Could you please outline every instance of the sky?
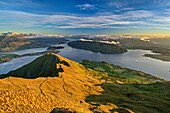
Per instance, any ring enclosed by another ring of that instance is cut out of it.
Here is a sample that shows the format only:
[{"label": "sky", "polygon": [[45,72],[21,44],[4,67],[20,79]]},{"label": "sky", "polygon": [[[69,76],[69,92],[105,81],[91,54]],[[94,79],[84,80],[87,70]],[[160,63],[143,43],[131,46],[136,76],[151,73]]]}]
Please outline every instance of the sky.
[{"label": "sky", "polygon": [[0,0],[0,32],[14,31],[19,32],[26,32],[26,33],[30,32],[44,34],[170,34],[170,0]]}]

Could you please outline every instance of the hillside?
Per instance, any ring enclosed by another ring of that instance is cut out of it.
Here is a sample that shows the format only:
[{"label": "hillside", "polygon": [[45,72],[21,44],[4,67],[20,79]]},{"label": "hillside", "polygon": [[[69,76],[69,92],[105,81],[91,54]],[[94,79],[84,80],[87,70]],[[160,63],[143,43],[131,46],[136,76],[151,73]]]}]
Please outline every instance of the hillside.
[{"label": "hillside", "polygon": [[56,50],[50,50],[39,52],[33,53],[29,53],[21,55],[15,54],[0,54],[0,63],[2,63],[10,61],[15,58],[18,58],[28,56],[41,55],[43,55],[49,53],[57,53],[61,51],[59,51],[55,49]]},{"label": "hillside", "polygon": [[99,52],[105,54],[115,54],[127,52],[128,51],[124,48],[120,46],[114,44],[110,44],[97,42],[81,41],[71,41],[73,42],[69,42],[68,45],[74,48],[82,49],[87,50],[89,50],[93,52]]},{"label": "hillside", "polygon": [[[31,63],[24,66],[17,70],[9,72],[7,75],[3,76],[8,78],[0,79],[0,112],[6,111],[17,112],[51,112],[55,107],[57,110],[64,109],[66,111],[82,113],[100,112],[121,113],[151,113],[166,113],[170,111],[169,106],[170,99],[169,90],[170,86],[168,81],[163,80],[144,73],[133,70],[129,70],[125,68],[112,65],[105,62],[95,62],[87,60],[84,60],[82,64],[69,60],[60,56],[56,54],[51,53],[40,57],[35,60]],[[18,76],[16,77],[6,77],[10,75],[11,76]],[[128,79],[126,81],[126,77],[129,73]],[[30,77],[32,79],[26,79]]]},{"label": "hillside", "polygon": [[[52,77],[59,76],[58,73],[63,70],[62,69],[58,63],[60,63],[60,60],[54,55],[46,55],[42,56],[38,58],[32,62],[14,71],[11,71],[4,76],[22,77],[25,78],[29,78],[46,77],[50,76]],[[1,76],[3,76],[2,74]]]},{"label": "hillside", "polygon": [[32,43],[29,41],[25,41],[21,39],[13,37],[7,37],[9,36],[5,37],[0,37],[0,51],[12,51],[16,50],[20,47],[25,45],[29,45]]},{"label": "hillside", "polygon": [[29,49],[34,48],[47,47],[52,44],[57,44],[64,43],[68,40],[66,40],[62,38],[33,38],[29,39],[19,38],[12,36],[6,36],[4,37],[0,37],[0,52],[3,51],[1,52],[8,51],[13,51],[18,50]]},{"label": "hillside", "polygon": [[119,41],[121,46],[122,46],[128,49],[143,49],[150,50],[154,47],[156,46],[151,42],[149,42],[137,39],[126,38],[124,39],[120,39],[116,40]]}]

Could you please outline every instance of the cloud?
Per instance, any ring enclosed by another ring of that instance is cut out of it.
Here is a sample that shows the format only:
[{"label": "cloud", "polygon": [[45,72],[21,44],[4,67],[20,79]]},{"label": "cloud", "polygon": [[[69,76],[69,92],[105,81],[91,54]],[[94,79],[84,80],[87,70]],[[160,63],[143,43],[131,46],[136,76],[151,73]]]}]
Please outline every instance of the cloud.
[{"label": "cloud", "polygon": [[0,1],[0,4],[1,6],[5,5],[9,5],[9,3],[4,1]]},{"label": "cloud", "polygon": [[124,14],[125,18],[129,18],[134,19],[144,18],[153,17],[154,16],[153,12],[148,11],[144,10],[137,10],[133,11],[129,11]]},{"label": "cloud", "polygon": [[[113,14],[109,13],[105,15],[100,15],[84,16],[69,14],[65,14],[61,15],[61,14],[50,15],[42,14],[38,14],[28,13],[20,11],[16,11],[0,10],[0,15],[1,13],[0,19],[1,29],[5,26],[31,27],[53,28],[58,29],[63,29],[82,28],[91,28],[95,29],[110,28],[121,29],[134,28],[134,26],[141,27],[146,26],[144,27],[151,26],[164,28],[168,28],[167,23],[170,23],[170,17],[168,17],[156,16],[153,12],[142,10],[128,11],[124,13],[120,14]],[[158,25],[157,22],[162,22]],[[160,21],[165,21],[163,22]]]},{"label": "cloud", "polygon": [[159,16],[156,17],[150,20],[152,21],[162,23],[170,24],[170,16],[165,17]]},{"label": "cloud", "polygon": [[134,8],[130,8],[126,7],[128,8],[121,8],[117,10],[113,10],[116,12],[127,11],[132,11],[136,9]]},{"label": "cloud", "polygon": [[24,8],[27,7],[32,8],[33,7],[34,8],[43,6],[39,4],[34,2],[31,0],[1,0],[0,3],[1,8],[8,8],[6,9],[11,8],[24,7]]},{"label": "cloud", "polygon": [[170,6],[170,1],[168,0],[155,0],[153,1],[154,5],[156,5],[158,7],[165,7]]},{"label": "cloud", "polygon": [[75,6],[81,9],[82,10],[88,10],[96,8],[94,6],[94,5],[89,4],[87,3],[88,4],[77,5]]},{"label": "cloud", "polygon": [[112,7],[112,6],[118,9],[123,7],[127,5],[129,3],[125,0],[114,0],[112,1],[107,3],[107,5]]}]

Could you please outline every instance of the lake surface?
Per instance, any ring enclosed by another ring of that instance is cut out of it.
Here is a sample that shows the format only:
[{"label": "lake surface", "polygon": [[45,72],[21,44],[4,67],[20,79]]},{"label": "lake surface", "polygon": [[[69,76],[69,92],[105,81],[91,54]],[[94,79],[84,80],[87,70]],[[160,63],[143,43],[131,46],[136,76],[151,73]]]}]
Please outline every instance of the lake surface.
[{"label": "lake surface", "polygon": [[37,55],[35,56],[29,56],[17,58],[15,58],[12,60],[8,62],[2,63],[0,65],[0,74],[7,74],[9,71],[17,69],[23,66],[24,65],[25,65],[31,62],[40,56],[42,55]]},{"label": "lake surface", "polygon": [[[150,54],[153,52],[146,50],[128,50],[128,52],[121,54],[107,54],[95,53],[90,51],[79,49],[72,48],[68,46],[65,44],[61,45],[65,47],[64,49],[60,49],[60,51],[58,54],[71,60],[72,60],[76,61],[80,63],[83,59],[87,59],[95,61],[105,61],[111,64],[113,64],[125,67],[136,70],[145,72],[164,79],[169,80],[170,80],[170,71],[169,73],[170,67],[170,62],[163,61],[150,58],[142,56],[145,54]],[[14,59],[9,62],[7,62],[0,64],[0,74],[4,74],[10,71],[10,70],[14,70],[32,61],[41,55],[37,55],[35,56],[29,56],[25,57],[17,58]],[[45,48],[36,48],[34,49],[24,50],[13,52],[4,52],[6,53],[10,53],[23,54],[35,52],[45,51],[47,49]]]},{"label": "lake surface", "polygon": [[45,51],[47,50],[47,46],[46,48],[36,48],[23,50],[14,51],[8,52],[0,52],[0,54],[16,54],[21,55],[31,53],[33,53]]},{"label": "lake surface", "polygon": [[[15,58],[12,60],[8,62],[2,63],[0,63],[0,74],[5,74],[12,70],[18,69],[18,68],[22,67],[22,66],[27,64],[31,62],[40,56],[42,55],[36,55],[34,56],[27,56],[25,57]],[[0,52],[0,54],[16,54],[20,55],[25,54],[39,52],[45,51],[48,49],[46,48],[35,48],[33,49],[29,49],[16,51],[6,52]]]}]

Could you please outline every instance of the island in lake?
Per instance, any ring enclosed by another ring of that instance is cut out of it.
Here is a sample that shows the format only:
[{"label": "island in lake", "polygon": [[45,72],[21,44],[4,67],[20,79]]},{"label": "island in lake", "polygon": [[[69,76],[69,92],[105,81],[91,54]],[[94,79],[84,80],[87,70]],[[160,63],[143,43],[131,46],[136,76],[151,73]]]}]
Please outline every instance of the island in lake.
[{"label": "island in lake", "polygon": [[71,47],[80,49],[89,50],[93,52],[99,52],[105,54],[117,54],[126,52],[128,51],[124,48],[118,45],[114,44],[103,43],[92,41],[93,42],[87,41],[71,41],[73,42],[69,42],[68,45],[68,46],[72,46]]},{"label": "island in lake", "polygon": [[158,59],[164,61],[170,61],[170,39],[168,38],[150,38],[150,40],[144,40],[132,38],[126,38],[120,39],[122,38],[114,39],[97,38],[84,38],[81,40],[87,40],[93,42],[113,42],[122,47],[126,49],[135,49],[150,50],[154,53],[158,53],[156,54],[147,54],[143,55],[146,57],[150,57],[156,59]]}]

